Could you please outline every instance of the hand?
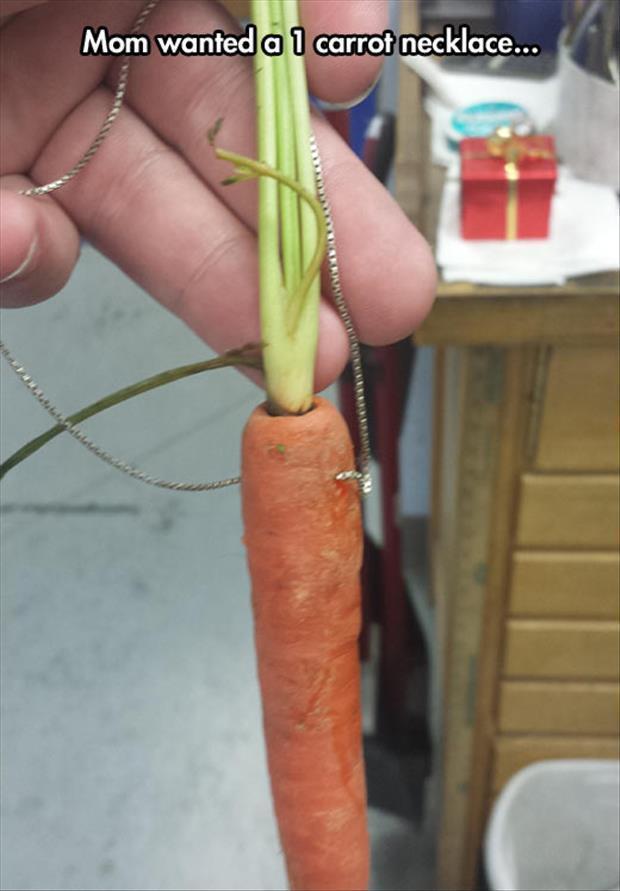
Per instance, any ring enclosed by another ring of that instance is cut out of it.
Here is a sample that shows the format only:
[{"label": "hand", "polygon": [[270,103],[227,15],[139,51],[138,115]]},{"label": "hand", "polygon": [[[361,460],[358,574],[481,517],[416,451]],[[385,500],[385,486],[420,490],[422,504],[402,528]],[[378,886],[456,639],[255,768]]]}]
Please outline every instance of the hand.
[{"label": "hand", "polygon": [[[56,293],[68,279],[78,256],[80,232],[219,352],[258,339],[256,220],[256,188],[253,182],[226,188],[219,183],[231,170],[215,158],[205,135],[218,117],[225,118],[217,143],[242,154],[254,155],[254,105],[251,60],[239,57],[162,57],[157,50],[132,60],[126,104],[96,157],[74,180],[45,199],[20,196],[17,190],[53,180],[68,171],[93,140],[111,106],[120,60],[78,55],[83,27],[106,25],[110,33],[128,33],[144,0],[0,0],[2,104],[0,159],[0,289],[4,306],[32,305]],[[432,302],[436,274],[427,245],[388,194],[319,115],[313,120],[334,218],[344,294],[348,300],[360,338],[370,344],[385,344],[404,337],[422,321]],[[320,58],[307,54],[311,90],[322,99],[341,102],[362,94],[378,75],[379,61],[370,57]],[[316,32],[380,32],[387,26],[383,2],[334,3],[330,0],[302,0],[301,10],[309,46]],[[219,27],[230,34],[237,26],[220,4],[202,0],[163,0],[146,22],[145,33],[208,33]],[[349,354],[345,332],[331,304],[322,301],[316,389],[324,387],[339,374]]]}]

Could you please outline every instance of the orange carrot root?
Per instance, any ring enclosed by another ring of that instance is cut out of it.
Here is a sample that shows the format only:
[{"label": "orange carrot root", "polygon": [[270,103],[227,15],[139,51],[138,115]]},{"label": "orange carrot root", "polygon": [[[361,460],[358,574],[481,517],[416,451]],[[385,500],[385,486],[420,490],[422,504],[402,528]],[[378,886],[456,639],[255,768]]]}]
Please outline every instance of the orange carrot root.
[{"label": "orange carrot root", "polygon": [[361,623],[359,577],[362,553],[362,537],[359,498],[356,482],[335,480],[336,473],[354,467],[353,451],[346,425],[338,411],[327,401],[317,397],[314,410],[302,416],[271,417],[262,406],[253,411],[243,435],[242,490],[245,536],[252,586],[256,645],[265,734],[273,798],[292,891],[365,891],[368,884],[369,863],[365,784],[361,738],[358,638]]}]

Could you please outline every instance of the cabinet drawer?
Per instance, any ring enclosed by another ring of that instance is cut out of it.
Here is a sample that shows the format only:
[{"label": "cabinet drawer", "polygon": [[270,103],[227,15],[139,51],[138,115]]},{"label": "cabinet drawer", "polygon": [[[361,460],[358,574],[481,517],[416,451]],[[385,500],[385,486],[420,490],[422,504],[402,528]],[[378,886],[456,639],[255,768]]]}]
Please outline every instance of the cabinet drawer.
[{"label": "cabinet drawer", "polygon": [[614,553],[516,552],[513,559],[509,610],[512,615],[545,616],[563,616],[620,619],[620,556]]},{"label": "cabinet drawer", "polygon": [[508,621],[507,627],[504,674],[509,677],[594,679],[617,680],[620,674],[620,627],[617,622],[609,621],[584,622],[565,620],[512,619]]},{"label": "cabinet drawer", "polygon": [[568,470],[617,470],[619,465],[619,436],[618,423],[619,403],[618,350],[613,347],[594,348],[586,347],[565,347],[553,349],[547,373],[542,416],[538,432],[535,466],[541,469]]},{"label": "cabinet drawer", "polygon": [[521,478],[521,495],[517,526],[517,543],[519,547],[546,548],[561,548],[566,547],[612,549],[617,548],[620,533],[619,524],[619,477],[615,475],[582,475],[578,476],[560,475],[555,476],[526,474]]},{"label": "cabinet drawer", "polygon": [[532,682],[507,680],[501,683],[500,705],[498,720],[499,731],[510,733],[573,734],[617,736],[619,731],[620,711],[619,687],[617,683]]},{"label": "cabinet drawer", "polygon": [[531,763],[542,760],[557,759],[595,758],[600,759],[616,759],[620,757],[620,740],[612,738],[598,737],[497,737],[495,741],[493,768],[492,791],[496,795],[514,773]]}]

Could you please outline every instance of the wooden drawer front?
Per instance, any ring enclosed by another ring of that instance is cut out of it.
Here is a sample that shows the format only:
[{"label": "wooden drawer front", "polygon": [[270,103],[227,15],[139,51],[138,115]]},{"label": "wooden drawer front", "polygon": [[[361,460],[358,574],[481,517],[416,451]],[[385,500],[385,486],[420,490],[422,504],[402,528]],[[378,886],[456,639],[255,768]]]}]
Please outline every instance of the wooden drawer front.
[{"label": "wooden drawer front", "polygon": [[620,678],[620,627],[617,622],[609,621],[584,622],[572,621],[553,621],[533,619],[514,619],[508,620],[504,666],[504,673],[507,677],[597,679],[614,680]]},{"label": "wooden drawer front", "polygon": [[546,548],[588,548],[617,549],[620,532],[619,525],[619,477],[614,475],[586,476],[539,476],[525,473],[521,481],[521,499],[517,527],[517,543],[519,547]]},{"label": "wooden drawer front", "polygon": [[619,465],[619,430],[618,425],[619,403],[618,350],[612,347],[600,348],[565,347],[554,349],[549,364],[545,389],[543,413],[539,429],[535,466],[541,469],[570,470],[617,470]]},{"label": "wooden drawer front", "polygon": [[591,737],[496,737],[494,753],[492,790],[496,795],[512,775],[529,764],[540,760],[589,758],[616,759],[620,757],[620,742],[619,738]]},{"label": "wooden drawer front", "polygon": [[561,617],[565,616],[610,619],[620,619],[620,556],[616,553],[516,552],[513,560],[509,610],[512,615],[545,616]]},{"label": "wooden drawer front", "polygon": [[532,682],[507,680],[501,683],[501,689],[498,727],[501,732],[520,733],[605,735],[617,736],[619,731],[620,711],[619,687],[617,683]]}]

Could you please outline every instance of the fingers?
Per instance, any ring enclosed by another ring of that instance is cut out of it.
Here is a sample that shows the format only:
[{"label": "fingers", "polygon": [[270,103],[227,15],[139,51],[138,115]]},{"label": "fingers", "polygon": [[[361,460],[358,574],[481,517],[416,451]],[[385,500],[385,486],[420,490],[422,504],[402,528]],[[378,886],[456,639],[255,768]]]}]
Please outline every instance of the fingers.
[{"label": "fingers", "polygon": [[436,271],[430,247],[387,191],[323,119],[317,119],[313,124],[320,151],[327,193],[333,216],[342,287],[359,337],[366,344],[380,346],[401,340],[416,330],[430,310],[436,290]]},{"label": "fingers", "polygon": [[[254,100],[250,65],[245,59],[162,57],[156,54],[133,61],[129,100],[158,135],[127,109],[117,122],[99,154],[74,182],[56,193],[56,198],[99,246],[154,295],[191,325],[197,333],[220,350],[258,339],[255,239],[255,183],[222,190],[218,182],[230,172],[227,166],[215,160],[205,138],[208,127],[223,113],[226,117],[219,143],[249,155],[254,153]],[[429,308],[434,287],[433,263],[424,242],[381,186],[321,119],[315,124],[321,150],[328,194],[333,208],[344,289],[361,338],[375,345],[402,338],[411,332]],[[37,182],[50,181],[70,168],[95,135],[111,104],[111,95],[102,91],[83,102],[61,125],[33,168]],[[233,26],[216,5],[178,1],[160,5],[149,26],[159,32],[206,33],[219,26],[229,31]],[[318,378],[322,384],[334,377],[346,359],[347,349],[343,328],[330,306],[323,305]]]},{"label": "fingers", "polygon": [[[161,302],[185,321],[196,333],[220,352],[259,339],[256,239],[253,232],[205,186],[199,177],[174,150],[157,138],[129,108],[122,111],[95,161],[55,195],[88,238]],[[53,170],[61,168],[68,153],[74,153],[77,140],[87,140],[110,105],[111,95],[102,88],[66,120],[35,167],[36,180],[49,180]],[[316,384],[322,388],[337,376],[347,358],[346,336],[332,308],[326,305],[322,310],[323,345],[319,355],[321,365]]]},{"label": "fingers", "polygon": [[2,85],[2,101],[0,105],[2,146],[0,174],[28,171],[39,153],[62,119],[99,84],[110,64],[110,58],[79,55],[83,27],[87,24],[94,25],[105,22],[112,33],[128,31],[135,16],[142,6],[142,0],[107,0],[102,4],[96,0],[54,0],[15,17],[0,32],[0,78]]},{"label": "fingers", "polygon": [[[337,238],[343,287],[361,339],[372,344],[385,344],[402,338],[414,330],[429,310],[435,289],[434,265],[426,243],[387,192],[328,125],[318,116],[313,124],[321,152],[326,186],[332,207]],[[256,190],[253,183],[223,188],[220,181],[230,173],[229,166],[216,160],[206,141],[206,129],[221,116],[225,119],[217,143],[246,155],[254,155],[254,96],[251,70],[243,59],[212,59],[196,60],[179,57],[162,58],[154,54],[135,65],[129,90],[130,104],[167,144],[174,145],[203,179],[247,226],[253,228],[256,220]],[[202,33],[229,26],[218,6],[180,3],[175,6],[165,5],[156,12],[150,26],[164,33],[180,28],[187,33]]]},{"label": "fingers", "polygon": [[7,17],[8,17],[37,5],[47,2],[47,0],[0,0],[0,23]]},{"label": "fingers", "polygon": [[0,305],[7,307],[27,306],[41,301],[57,292],[67,281],[75,264],[79,251],[79,237],[75,226],[62,209],[50,198],[35,199],[17,194],[18,189],[33,185],[22,177],[3,177],[0,182]]},{"label": "fingers", "polygon": [[[8,19],[1,31],[0,71],[3,87],[2,116],[2,174],[28,170],[61,119],[96,87],[110,65],[110,58],[78,56],[84,25],[105,24],[111,33],[127,33],[143,5],[143,0],[56,0],[45,3],[40,0],[0,0],[0,15]],[[312,37],[324,30],[340,32],[380,32],[386,24],[386,5],[384,0],[357,0],[353,3],[342,0],[306,0],[302,5],[303,22],[308,31],[308,46],[311,47]],[[350,100],[360,95],[372,84],[379,72],[379,60],[368,57],[319,58],[309,49],[307,56],[311,89],[321,98],[335,102]],[[186,31],[182,20],[193,11],[205,21],[212,19],[228,32],[235,30],[235,24],[217,4],[162,0],[152,18],[168,22],[167,33],[208,33],[211,28],[202,31]],[[227,71],[240,66],[249,71],[248,60],[222,58],[208,59],[186,60],[195,69],[217,66],[221,83]],[[130,82],[145,60],[135,60]],[[24,9],[24,14],[11,19],[11,14]],[[75,76],[76,62],[80,67],[80,77]],[[157,29],[148,27],[150,34],[157,33]],[[36,106],[37,114],[30,113]]]},{"label": "fingers", "polygon": [[358,0],[351,2],[328,0],[302,0],[300,5],[302,22],[306,32],[306,57],[310,89],[318,98],[335,103],[351,101],[364,95],[376,80],[380,72],[382,59],[368,56],[319,57],[312,50],[313,39],[320,33],[354,34],[381,33],[388,27],[388,6],[384,0]]}]

